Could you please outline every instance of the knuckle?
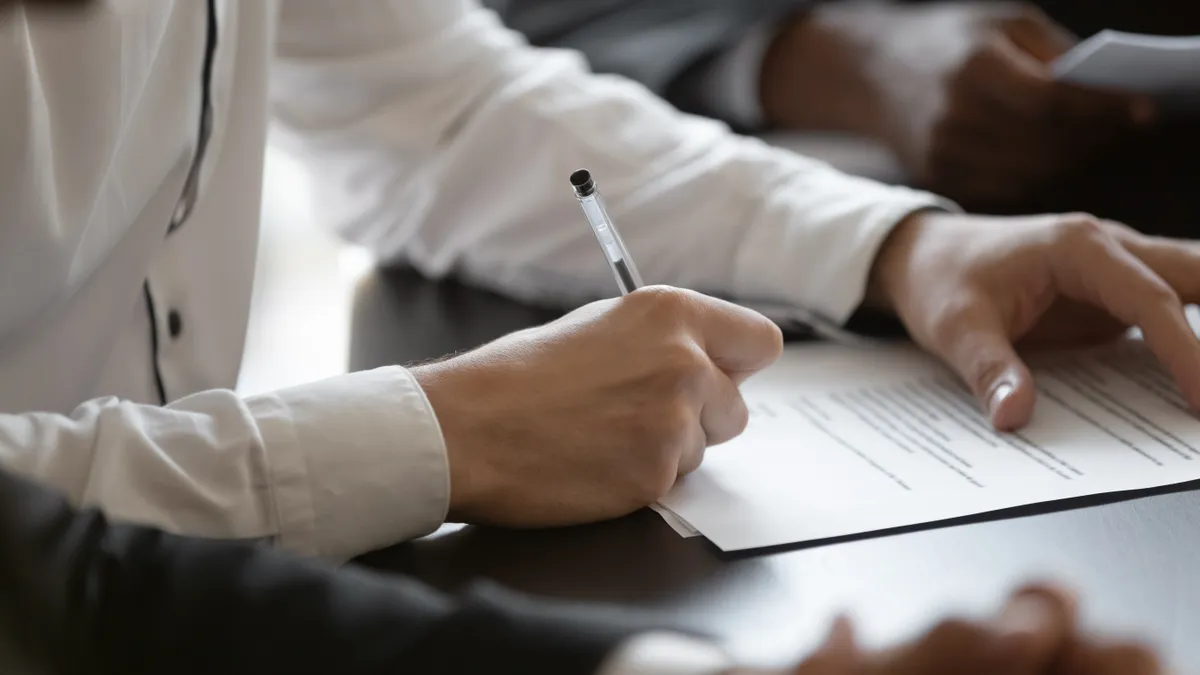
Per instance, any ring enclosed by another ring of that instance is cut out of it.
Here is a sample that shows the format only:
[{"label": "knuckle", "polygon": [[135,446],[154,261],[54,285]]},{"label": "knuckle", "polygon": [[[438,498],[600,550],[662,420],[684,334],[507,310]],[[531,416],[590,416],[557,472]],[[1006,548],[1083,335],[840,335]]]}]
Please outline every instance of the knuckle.
[{"label": "knuckle", "polygon": [[1058,235],[1061,242],[1069,246],[1095,246],[1103,242],[1107,233],[1103,222],[1095,216],[1087,213],[1072,213],[1060,217],[1058,223]]},{"label": "knuckle", "polygon": [[653,317],[670,320],[677,320],[684,314],[692,301],[688,292],[682,289],[666,286],[657,285],[642,288],[631,294],[628,298],[636,306],[650,313]]},{"label": "knuckle", "polygon": [[698,345],[685,340],[676,340],[666,345],[659,356],[660,372],[665,380],[666,388],[672,391],[686,391],[707,373],[710,363]]},{"label": "knuckle", "polygon": [[1111,220],[1104,219],[1101,222],[1104,229],[1113,239],[1124,246],[1135,245],[1155,240],[1157,237],[1151,235],[1147,235],[1140,232],[1132,227],[1120,222]]}]

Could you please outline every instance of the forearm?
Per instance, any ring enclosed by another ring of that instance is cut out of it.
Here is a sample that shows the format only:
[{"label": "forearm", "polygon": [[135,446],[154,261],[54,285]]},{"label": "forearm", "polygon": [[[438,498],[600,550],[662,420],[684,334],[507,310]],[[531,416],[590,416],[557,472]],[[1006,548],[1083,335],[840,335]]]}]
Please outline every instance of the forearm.
[{"label": "forearm", "polygon": [[521,2],[485,0],[484,6],[498,7],[506,25],[523,33],[537,46],[579,50],[596,72],[624,75],[638,82],[671,101],[675,83],[691,68],[710,56],[734,48],[747,32],[759,25],[776,22],[797,9],[808,4],[808,0],[757,0],[750,2],[723,0],[690,0],[686,2],[655,0],[625,0],[621,2],[578,0],[537,0]]},{"label": "forearm", "polygon": [[768,123],[794,129],[840,131],[886,140],[886,121],[882,113],[883,97],[872,65],[879,31],[886,30],[891,3],[879,2],[841,2],[821,4],[780,28],[764,59],[761,75],[760,88],[763,110]]},{"label": "forearm", "polygon": [[46,413],[0,414],[0,467],[59,489],[76,506],[96,506],[117,519],[151,525],[176,533],[217,538],[265,540],[297,553],[342,560],[431,531],[442,523],[449,496],[447,462],[438,424],[419,386],[403,368],[383,368],[242,399],[227,389],[202,392],[160,407],[107,398],[84,402],[69,416]]},{"label": "forearm", "polygon": [[[318,207],[324,220],[386,258],[400,258],[433,277],[453,273],[526,300],[574,303],[613,293],[612,277],[566,186],[569,172],[585,165],[603,184],[609,208],[646,280],[732,296],[785,303],[843,322],[861,302],[871,258],[888,230],[911,211],[940,203],[936,197],[844,175],[824,164],[730,133],[722,124],[678,113],[640,87],[614,78],[593,77],[573,55],[531,50],[465,2],[415,1],[405,23],[379,13],[377,3],[361,0],[333,5],[312,0],[304,4],[286,3],[274,104],[282,140],[306,157],[325,191]],[[345,34],[328,30],[334,12]],[[325,95],[333,91],[370,92],[352,96]],[[372,70],[349,67],[367,58]]]},{"label": "forearm", "polygon": [[0,625],[28,660],[50,672],[140,675],[219,673],[223,675],[315,672],[338,673],[522,673],[543,665],[553,672],[584,675],[595,672],[610,651],[631,632],[631,628],[545,608],[496,592],[473,593],[459,602],[402,578],[387,578],[352,569],[337,570],[268,549],[236,543],[178,537],[147,528],[111,524],[99,511],[76,511],[52,491],[0,472]]}]

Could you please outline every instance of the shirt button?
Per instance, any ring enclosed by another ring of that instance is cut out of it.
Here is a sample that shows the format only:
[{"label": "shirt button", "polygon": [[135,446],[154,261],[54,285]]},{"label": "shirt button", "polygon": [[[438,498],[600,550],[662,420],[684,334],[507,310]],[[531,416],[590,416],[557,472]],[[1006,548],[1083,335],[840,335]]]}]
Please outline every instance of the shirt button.
[{"label": "shirt button", "polygon": [[173,213],[171,223],[173,227],[179,227],[186,219],[189,212],[189,206],[186,199],[182,199],[177,203]]},{"label": "shirt button", "polygon": [[170,337],[174,339],[179,337],[182,332],[183,327],[181,314],[176,310],[171,310],[168,315],[168,326]]}]

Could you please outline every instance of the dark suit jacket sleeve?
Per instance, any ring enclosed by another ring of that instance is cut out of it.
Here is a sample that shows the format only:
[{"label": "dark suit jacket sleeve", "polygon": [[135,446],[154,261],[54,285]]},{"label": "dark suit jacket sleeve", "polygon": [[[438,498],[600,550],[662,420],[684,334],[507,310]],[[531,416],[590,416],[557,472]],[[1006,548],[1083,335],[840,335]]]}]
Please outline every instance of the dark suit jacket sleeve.
[{"label": "dark suit jacket sleeve", "polygon": [[596,71],[624,75],[643,83],[658,94],[670,98],[672,84],[690,68],[710,56],[733,45],[750,29],[764,22],[777,21],[811,4],[811,0],[485,0],[484,4],[496,9],[509,26],[524,33],[534,45],[577,49],[585,54]]},{"label": "dark suit jacket sleeve", "polygon": [[[480,590],[456,601],[408,580],[378,576],[356,569],[335,570],[250,544],[181,538],[147,528],[110,524],[100,512],[72,510],[56,493],[0,472],[0,643],[0,658],[18,651],[50,672],[166,675],[197,673],[258,675],[304,673],[351,675],[363,673],[593,673],[607,654],[631,629],[540,607],[498,591]],[[24,672],[0,663],[0,672]]]}]

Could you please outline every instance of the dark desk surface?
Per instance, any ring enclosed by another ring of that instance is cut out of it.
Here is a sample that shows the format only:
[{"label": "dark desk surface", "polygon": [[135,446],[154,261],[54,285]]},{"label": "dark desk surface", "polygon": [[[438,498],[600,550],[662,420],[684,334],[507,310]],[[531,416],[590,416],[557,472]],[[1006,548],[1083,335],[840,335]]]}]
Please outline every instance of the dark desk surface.
[{"label": "dark desk surface", "polygon": [[[738,655],[779,663],[818,641],[835,613],[848,609],[870,640],[894,640],[949,612],[986,610],[1008,589],[1030,578],[1066,579],[1083,593],[1087,621],[1108,631],[1151,637],[1178,667],[1200,667],[1200,505],[1197,493],[1181,492],[1064,511],[1035,513],[764,555],[729,557],[700,539],[681,539],[648,510],[611,523],[552,531],[515,532],[481,528],[446,528],[432,537],[367,556],[362,562],[380,569],[409,574],[449,591],[483,578],[540,596],[599,602],[651,614],[679,626],[702,630],[720,638]],[[351,361],[354,369],[416,361],[472,347],[505,333],[556,317],[558,312],[525,308],[489,294],[450,284],[430,284],[405,271],[392,271],[367,279],[356,298]]]}]

